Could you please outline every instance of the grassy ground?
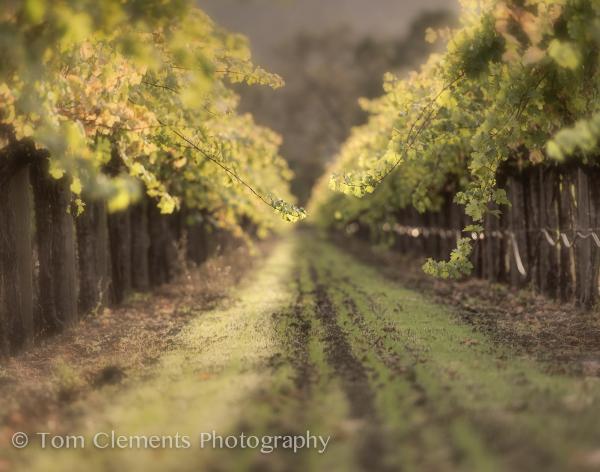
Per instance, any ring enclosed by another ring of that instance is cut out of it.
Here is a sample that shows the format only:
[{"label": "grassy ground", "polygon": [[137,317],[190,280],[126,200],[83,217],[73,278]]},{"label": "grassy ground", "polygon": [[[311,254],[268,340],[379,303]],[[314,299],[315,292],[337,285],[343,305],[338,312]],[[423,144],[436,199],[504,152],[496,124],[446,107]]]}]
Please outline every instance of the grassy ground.
[{"label": "grassy ground", "polygon": [[[154,365],[139,370],[117,385],[108,385],[68,406],[52,424],[36,425],[38,431],[85,436],[86,448],[41,450],[40,439],[30,431],[31,445],[24,449],[4,447],[0,453],[7,467],[31,471],[127,470],[286,471],[430,471],[463,470],[474,471],[593,470],[600,467],[600,382],[595,378],[552,374],[542,364],[491,341],[448,310],[418,293],[398,286],[347,254],[309,233],[296,235],[280,243],[228,299],[209,312],[198,312]],[[331,437],[326,447],[299,450],[278,449],[267,455],[256,449],[219,450],[199,447],[201,433],[214,431],[220,435],[290,436],[311,434]],[[177,435],[190,437],[190,448],[124,449],[94,449],[92,435],[113,430],[122,435]]]}]

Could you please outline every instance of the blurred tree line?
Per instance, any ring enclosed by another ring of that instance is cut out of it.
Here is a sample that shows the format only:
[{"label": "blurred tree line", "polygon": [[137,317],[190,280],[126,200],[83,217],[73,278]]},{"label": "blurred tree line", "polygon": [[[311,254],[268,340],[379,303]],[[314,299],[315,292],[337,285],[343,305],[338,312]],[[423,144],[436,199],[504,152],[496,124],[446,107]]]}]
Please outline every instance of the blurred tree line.
[{"label": "blurred tree line", "polygon": [[359,97],[373,98],[382,94],[382,77],[386,71],[401,74],[416,68],[435,47],[425,41],[425,34],[428,27],[437,28],[453,25],[455,18],[452,12],[443,10],[423,13],[412,24],[409,32],[404,38],[384,40],[358,36],[350,28],[339,28],[320,34],[301,34],[279,48],[278,54],[282,65],[278,72],[286,79],[286,87],[277,91],[261,87],[243,87],[240,91],[242,98],[241,110],[254,113],[257,121],[274,129],[284,137],[282,152],[296,175],[291,188],[303,204],[308,200],[313,185],[324,171],[329,159],[335,155],[341,143],[345,141],[351,128],[364,122],[366,115],[357,104]]}]

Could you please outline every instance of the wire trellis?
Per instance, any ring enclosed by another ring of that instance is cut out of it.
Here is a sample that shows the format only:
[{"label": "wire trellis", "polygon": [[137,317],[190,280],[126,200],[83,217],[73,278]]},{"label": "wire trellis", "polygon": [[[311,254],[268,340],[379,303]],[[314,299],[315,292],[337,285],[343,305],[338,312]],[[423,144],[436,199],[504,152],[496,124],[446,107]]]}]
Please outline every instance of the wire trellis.
[{"label": "wire trellis", "polygon": [[[529,233],[537,233],[542,235],[544,240],[552,247],[557,247],[574,248],[579,241],[585,240],[591,238],[595,245],[600,249],[600,238],[596,232],[600,230],[600,228],[578,229],[563,230],[543,228],[529,228],[525,229],[501,230],[474,232],[470,234],[472,240],[484,240],[491,237],[492,238],[507,239],[510,243],[514,260],[518,271],[521,275],[526,276],[527,272],[523,263],[516,234]],[[392,228],[388,223],[382,226],[383,231],[393,231],[398,234],[415,238],[435,236],[445,239],[451,238],[457,239],[463,236],[461,230],[435,227],[427,227],[411,226],[396,224]]]}]

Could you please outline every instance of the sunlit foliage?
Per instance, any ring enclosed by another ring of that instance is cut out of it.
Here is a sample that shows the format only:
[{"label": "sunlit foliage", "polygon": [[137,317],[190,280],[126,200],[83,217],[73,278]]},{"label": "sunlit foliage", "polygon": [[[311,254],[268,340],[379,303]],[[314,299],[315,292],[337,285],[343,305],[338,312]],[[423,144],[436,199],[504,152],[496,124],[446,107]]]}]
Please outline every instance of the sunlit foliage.
[{"label": "sunlit foliage", "polygon": [[[358,222],[371,228],[372,234],[380,233],[382,225],[395,223],[398,209],[413,204],[419,211],[438,210],[444,194],[453,194],[474,222],[467,231],[480,231],[483,218],[490,210],[490,203],[508,204],[506,192],[497,185],[498,170],[504,165],[520,168],[569,158],[589,161],[598,155],[600,138],[600,72],[600,3],[594,0],[472,0],[463,2],[462,27],[453,31],[427,31],[427,41],[447,40],[446,52],[434,56],[417,72],[402,80],[392,76],[385,77],[385,96],[364,104],[371,114],[367,124],[354,130],[333,167],[329,187],[346,195],[328,193],[325,181],[316,191],[313,206],[318,209],[320,221],[327,227],[344,228],[349,222]],[[447,262],[427,261],[425,271],[445,278],[470,273],[471,241],[463,237]]]},{"label": "sunlit foliage", "polygon": [[[304,211],[280,199],[289,200],[288,183],[292,176],[278,152],[280,138],[272,132],[255,124],[250,116],[236,113],[238,98],[227,84],[241,82],[278,88],[284,84],[281,78],[253,65],[245,38],[221,30],[191,0],[55,0],[0,0],[0,124],[9,124],[13,133],[0,141],[0,149],[15,140],[31,138],[37,147],[50,151],[50,172],[55,179],[67,174],[71,178],[73,193],[108,199],[110,209],[117,212],[139,197],[141,188],[157,200],[162,213],[171,213],[182,205],[205,210],[217,218],[219,225],[237,230],[243,217],[265,231],[277,222],[272,213],[281,212],[286,220],[296,221],[304,216]],[[121,165],[118,173],[107,173],[106,166],[117,155]],[[265,211],[260,207],[265,203],[276,211]]]}]

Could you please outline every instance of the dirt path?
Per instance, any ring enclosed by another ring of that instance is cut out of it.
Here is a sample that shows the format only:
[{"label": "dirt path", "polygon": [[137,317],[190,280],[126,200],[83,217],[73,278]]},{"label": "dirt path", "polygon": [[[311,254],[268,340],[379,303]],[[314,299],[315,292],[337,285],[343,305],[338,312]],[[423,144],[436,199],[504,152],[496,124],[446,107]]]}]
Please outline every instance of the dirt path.
[{"label": "dirt path", "polygon": [[[105,386],[65,407],[58,419],[38,425],[28,433],[32,443],[20,451],[3,442],[0,457],[5,469],[40,471],[118,470],[169,471],[430,471],[463,470],[473,471],[600,470],[600,382],[595,378],[553,374],[532,359],[495,343],[440,305],[383,277],[376,271],[309,233],[290,236],[217,308],[196,314],[156,363],[127,376],[120,384]],[[112,432],[125,437],[159,435],[164,442],[156,448],[95,448],[93,435]],[[83,436],[85,444],[69,449],[42,449],[38,431]],[[237,438],[238,448],[215,449],[209,436],[214,431],[217,436]],[[305,438],[308,430],[315,446],[292,451],[286,438]],[[240,448],[241,435],[263,441],[258,447]],[[274,440],[277,435],[279,447],[269,454]]]}]

